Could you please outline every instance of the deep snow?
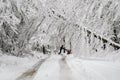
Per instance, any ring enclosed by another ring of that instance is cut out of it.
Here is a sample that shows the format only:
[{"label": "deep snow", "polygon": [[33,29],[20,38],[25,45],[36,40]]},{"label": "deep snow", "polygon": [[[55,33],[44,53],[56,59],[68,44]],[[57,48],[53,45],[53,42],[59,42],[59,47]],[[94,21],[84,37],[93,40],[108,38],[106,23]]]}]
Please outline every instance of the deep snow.
[{"label": "deep snow", "polygon": [[[72,55],[62,56],[64,55],[62,55],[53,54],[48,57],[40,58],[38,59],[30,57],[28,58],[19,58],[11,56],[4,55],[0,56],[0,80],[119,80],[120,78],[119,73],[120,75],[120,63],[118,62],[106,60],[100,59],[102,60],[93,59],[77,58]],[[37,71],[34,71],[35,70]]]}]

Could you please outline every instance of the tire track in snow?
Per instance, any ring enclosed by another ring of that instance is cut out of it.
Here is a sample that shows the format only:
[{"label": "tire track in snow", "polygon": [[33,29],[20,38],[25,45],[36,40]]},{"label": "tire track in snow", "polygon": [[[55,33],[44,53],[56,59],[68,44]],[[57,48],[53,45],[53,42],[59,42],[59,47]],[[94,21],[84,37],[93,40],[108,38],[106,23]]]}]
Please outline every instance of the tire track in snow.
[{"label": "tire track in snow", "polygon": [[59,62],[60,66],[60,80],[72,80],[72,72],[68,65],[67,64],[65,58],[67,57],[63,57]]},{"label": "tire track in snow", "polygon": [[35,64],[31,69],[29,69],[20,75],[16,80],[33,80],[34,77],[40,67],[49,57],[48,57],[44,59],[42,59]]},{"label": "tire track in snow", "polygon": [[51,57],[44,62],[41,66],[37,72],[37,73],[34,78],[33,80],[61,80],[59,79],[60,73],[60,68],[59,61],[61,60],[61,56],[59,55],[51,55]]}]

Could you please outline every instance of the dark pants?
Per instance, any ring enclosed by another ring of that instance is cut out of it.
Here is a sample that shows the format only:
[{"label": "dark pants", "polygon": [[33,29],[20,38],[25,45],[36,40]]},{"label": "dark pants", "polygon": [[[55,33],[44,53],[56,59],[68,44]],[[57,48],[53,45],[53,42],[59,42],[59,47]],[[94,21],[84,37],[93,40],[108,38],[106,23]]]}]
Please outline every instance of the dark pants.
[{"label": "dark pants", "polygon": [[60,48],[60,52],[57,54],[61,54],[62,50],[63,50],[65,54],[65,49],[62,45]]},{"label": "dark pants", "polygon": [[46,54],[46,51],[44,45],[43,48],[43,54]]}]

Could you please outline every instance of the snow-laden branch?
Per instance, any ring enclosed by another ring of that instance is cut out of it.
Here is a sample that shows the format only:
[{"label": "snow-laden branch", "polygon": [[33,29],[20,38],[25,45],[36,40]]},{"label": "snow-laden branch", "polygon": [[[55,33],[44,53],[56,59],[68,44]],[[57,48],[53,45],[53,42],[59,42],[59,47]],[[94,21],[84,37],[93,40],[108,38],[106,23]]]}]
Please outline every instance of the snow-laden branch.
[{"label": "snow-laden branch", "polygon": [[116,43],[108,38],[106,38],[106,37],[102,35],[97,33],[98,32],[92,31],[93,30],[86,28],[88,27],[81,27],[84,29],[90,32],[99,37],[103,40],[105,40],[109,43],[111,43],[109,44],[117,47],[120,48],[120,44]]}]

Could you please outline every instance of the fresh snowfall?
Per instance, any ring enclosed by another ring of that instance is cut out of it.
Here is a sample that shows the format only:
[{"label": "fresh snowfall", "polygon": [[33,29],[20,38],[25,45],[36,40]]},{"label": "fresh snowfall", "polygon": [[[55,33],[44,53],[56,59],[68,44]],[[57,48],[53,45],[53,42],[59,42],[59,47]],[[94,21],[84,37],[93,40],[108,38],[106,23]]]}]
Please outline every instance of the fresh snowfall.
[{"label": "fresh snowfall", "polygon": [[120,0],[0,0],[0,80],[120,80]]}]

